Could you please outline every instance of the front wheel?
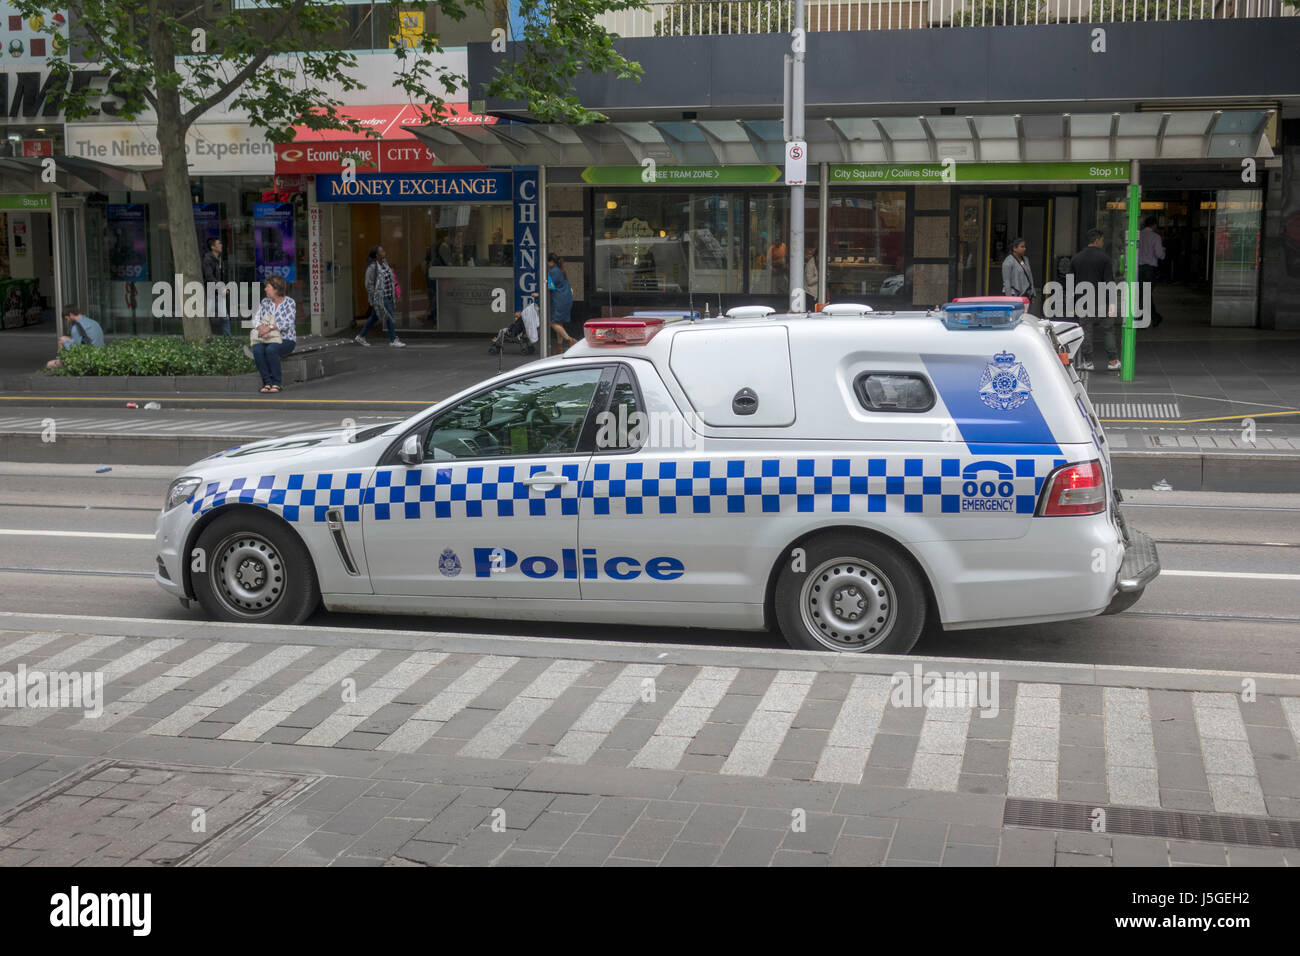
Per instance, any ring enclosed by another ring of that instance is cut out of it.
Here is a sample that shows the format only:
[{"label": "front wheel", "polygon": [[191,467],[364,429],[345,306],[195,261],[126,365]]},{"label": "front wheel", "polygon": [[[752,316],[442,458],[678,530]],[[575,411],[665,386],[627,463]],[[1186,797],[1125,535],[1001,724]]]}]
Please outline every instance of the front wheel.
[{"label": "front wheel", "polygon": [[314,612],[321,599],[310,554],[300,539],[282,522],[272,516],[241,510],[217,518],[203,531],[196,544],[204,556],[204,570],[193,572],[193,590],[204,610],[215,619],[230,622],[299,624]]},{"label": "front wheel", "polygon": [[920,637],[926,618],[926,597],[917,573],[895,548],[853,534],[836,533],[819,536],[787,551],[775,590],[775,612],[783,637],[796,649],[907,654]]}]

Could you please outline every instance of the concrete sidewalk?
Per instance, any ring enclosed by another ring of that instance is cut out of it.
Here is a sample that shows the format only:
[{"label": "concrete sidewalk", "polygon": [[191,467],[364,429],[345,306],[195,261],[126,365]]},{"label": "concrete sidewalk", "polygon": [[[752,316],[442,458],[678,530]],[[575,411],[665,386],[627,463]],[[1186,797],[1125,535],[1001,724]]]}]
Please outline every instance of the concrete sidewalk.
[{"label": "concrete sidewalk", "polygon": [[[106,684],[102,716],[71,709],[15,708],[0,716],[0,865],[949,865],[1300,865],[1300,677],[1029,663],[1002,663],[389,631],[285,628],[0,613],[0,669],[103,672]],[[979,701],[908,698],[916,684],[953,692],[959,683],[927,684],[929,672],[970,674],[986,693]]]}]

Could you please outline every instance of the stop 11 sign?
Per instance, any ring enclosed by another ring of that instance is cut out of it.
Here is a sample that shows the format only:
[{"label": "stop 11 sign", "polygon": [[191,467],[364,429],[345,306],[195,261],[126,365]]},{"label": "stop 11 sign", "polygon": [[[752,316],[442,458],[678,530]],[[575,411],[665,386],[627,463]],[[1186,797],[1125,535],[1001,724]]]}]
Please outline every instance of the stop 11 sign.
[{"label": "stop 11 sign", "polygon": [[805,185],[807,176],[807,143],[803,141],[792,141],[787,143],[785,157],[785,180],[787,185]]}]

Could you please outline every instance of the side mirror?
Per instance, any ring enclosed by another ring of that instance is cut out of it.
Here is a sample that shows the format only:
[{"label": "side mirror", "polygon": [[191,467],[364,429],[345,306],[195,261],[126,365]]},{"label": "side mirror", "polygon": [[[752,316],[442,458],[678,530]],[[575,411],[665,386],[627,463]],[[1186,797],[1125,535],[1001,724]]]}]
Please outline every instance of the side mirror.
[{"label": "side mirror", "polygon": [[423,457],[419,434],[412,434],[405,438],[398,456],[400,461],[407,466],[415,466],[421,464]]}]

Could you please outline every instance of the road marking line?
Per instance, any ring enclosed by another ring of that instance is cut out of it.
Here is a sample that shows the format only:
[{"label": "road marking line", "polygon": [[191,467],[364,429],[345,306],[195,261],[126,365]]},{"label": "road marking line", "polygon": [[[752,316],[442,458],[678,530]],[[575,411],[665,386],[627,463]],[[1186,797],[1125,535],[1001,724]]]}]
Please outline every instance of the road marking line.
[{"label": "road marking line", "polygon": [[156,536],[151,533],[103,532],[92,532],[53,530],[0,529],[0,535],[19,536],[38,536],[84,538],[134,540],[154,540]]},{"label": "road marking line", "polygon": [[309,652],[313,648],[303,645],[285,645],[276,648],[201,694],[193,700],[145,730],[146,734],[162,736],[180,736],[188,729],[206,718],[217,709],[230,703],[258,684],[272,676]]},{"label": "road marking line", "polygon": [[891,686],[890,678],[883,675],[858,675],[854,679],[839,711],[813,776],[815,781],[861,784],[870,752],[882,721],[885,707],[888,703]]},{"label": "road marking line", "polygon": [[344,650],[328,662],[286,689],[270,701],[250,713],[221,735],[219,739],[255,741],[272,728],[278,725],[299,709],[314,700],[361,665],[372,659],[379,653],[378,649]]},{"label": "road marking line", "polygon": [[762,777],[767,774],[816,676],[814,671],[778,671],[744,728],[740,737],[720,770],[722,774]]},{"label": "road marking line", "polygon": [[1270,580],[1293,580],[1300,581],[1300,574],[1209,571],[1173,570],[1161,569],[1160,576],[1177,576],[1223,578]]},{"label": "road marking line", "polygon": [[1160,807],[1158,771],[1148,692],[1144,689],[1107,687],[1103,689],[1103,704],[1104,744],[1109,804],[1123,806]]},{"label": "road marking line", "polygon": [[521,658],[489,655],[479,660],[414,713],[375,749],[390,752],[414,753],[450,720],[482,694],[520,660]]},{"label": "road marking line", "polygon": [[631,767],[671,770],[676,768],[692,740],[703,728],[713,710],[720,702],[739,673],[739,668],[705,666],[691,683],[684,690],[678,700],[663,718],[651,737],[630,762]]},{"label": "road marking line", "polygon": [[641,698],[642,681],[653,678],[663,671],[664,665],[630,664],[605,688],[556,744],[546,761],[574,764],[584,764],[592,757],[616,726]]},{"label": "road marking line", "polygon": [[[1007,797],[1058,800],[1059,756],[1059,714],[1060,684],[1018,684],[1010,747]],[[1041,702],[1043,698],[1054,699],[1055,708]]]},{"label": "road marking line", "polygon": [[167,672],[140,686],[129,691],[111,705],[105,707],[105,713],[97,718],[84,718],[70,729],[100,731],[108,729],[153,701],[176,689],[250,645],[240,642],[222,642],[211,646],[171,668]]},{"label": "road marking line", "polygon": [[1264,816],[1268,813],[1258,778],[1249,740],[1236,695],[1227,693],[1192,692],[1192,707],[1202,751],[1202,757],[1214,806],[1217,812]]},{"label": "road marking line", "polygon": [[295,742],[301,745],[331,747],[347,735],[447,658],[448,654],[420,652],[408,657],[358,694],[355,702],[346,702]]},{"label": "road marking line", "polygon": [[576,680],[592,667],[594,662],[562,659],[552,663],[510,703],[460,749],[457,756],[493,759],[501,757],[555,702]]}]

